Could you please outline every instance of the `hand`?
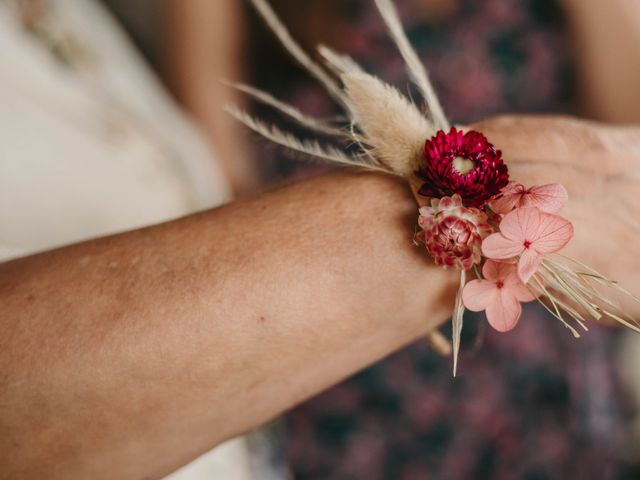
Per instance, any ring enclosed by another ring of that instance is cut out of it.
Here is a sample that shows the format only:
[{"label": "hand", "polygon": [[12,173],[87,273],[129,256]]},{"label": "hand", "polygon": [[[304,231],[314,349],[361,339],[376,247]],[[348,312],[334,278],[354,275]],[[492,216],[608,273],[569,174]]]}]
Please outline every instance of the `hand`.
[{"label": "hand", "polygon": [[[548,116],[501,116],[478,123],[472,127],[484,133],[496,147],[502,150],[513,179],[527,185],[562,183],[568,190],[570,197],[569,204],[561,214],[571,220],[575,226],[575,237],[564,253],[583,262],[615,280],[635,294],[640,294],[637,287],[640,280],[639,244],[640,224],[640,128],[613,126],[566,117]],[[640,304],[628,304],[628,313],[639,312]]]}]

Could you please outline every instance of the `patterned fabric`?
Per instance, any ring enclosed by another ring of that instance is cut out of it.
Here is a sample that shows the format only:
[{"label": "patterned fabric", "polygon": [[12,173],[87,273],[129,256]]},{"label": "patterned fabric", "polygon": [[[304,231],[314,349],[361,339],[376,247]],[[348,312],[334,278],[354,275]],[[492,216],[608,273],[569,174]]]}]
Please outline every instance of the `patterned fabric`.
[{"label": "patterned fabric", "polygon": [[487,327],[483,316],[467,316],[465,326],[459,378],[451,379],[451,361],[437,355],[422,342],[417,343],[312,400],[289,414],[288,453],[296,479],[423,480],[427,479],[558,480],[571,479],[592,480],[639,478],[635,472],[618,457],[625,435],[625,420],[628,414],[621,403],[622,395],[612,363],[615,353],[615,332],[597,327],[577,342],[555,319],[546,316],[537,308],[527,308],[517,329],[509,334],[500,334]]},{"label": "patterned fabric", "polygon": [[[625,464],[620,457],[631,412],[614,366],[618,331],[595,326],[580,340],[575,340],[567,330],[540,307],[527,307],[519,326],[507,335],[488,329],[483,315],[467,315],[465,326],[459,379],[451,379],[451,359],[440,358],[422,340],[290,412],[287,452],[296,478],[303,480],[391,480],[460,479],[525,480],[562,479],[596,480],[640,478],[640,469]],[[571,66],[559,10],[548,0],[462,0],[456,12],[434,25],[416,15],[415,1],[397,0],[410,37],[426,64],[450,118],[455,122],[469,122],[500,112],[566,112],[571,102]],[[398,86],[409,85],[401,60],[369,0],[345,0],[343,13],[351,18],[352,27],[347,33],[352,55],[368,69]],[[335,113],[330,102],[312,82],[301,81],[274,83],[288,99],[308,112],[327,116]]]}]

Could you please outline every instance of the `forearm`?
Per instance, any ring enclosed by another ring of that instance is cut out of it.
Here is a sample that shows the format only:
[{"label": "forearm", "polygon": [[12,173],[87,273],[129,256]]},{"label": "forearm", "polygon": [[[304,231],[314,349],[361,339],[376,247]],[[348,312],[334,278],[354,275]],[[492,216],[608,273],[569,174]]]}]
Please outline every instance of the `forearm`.
[{"label": "forearm", "polygon": [[407,188],[390,178],[364,174],[341,173],[294,186],[253,201],[233,205],[165,225],[79,245],[0,266],[0,376],[3,385],[0,394],[0,461],[3,478],[133,478],[161,476],[225,439],[249,429],[425,333],[449,315],[455,274],[433,267],[425,254],[411,244],[416,207]]}]

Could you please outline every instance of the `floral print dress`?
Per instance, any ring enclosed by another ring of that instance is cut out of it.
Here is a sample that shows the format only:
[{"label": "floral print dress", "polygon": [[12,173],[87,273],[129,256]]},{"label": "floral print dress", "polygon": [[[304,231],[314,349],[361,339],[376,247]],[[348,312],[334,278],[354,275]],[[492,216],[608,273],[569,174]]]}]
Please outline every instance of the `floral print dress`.
[{"label": "floral print dress", "polygon": [[[294,477],[301,480],[464,480],[477,479],[508,480],[628,480],[640,478],[640,469],[624,459],[628,425],[632,412],[614,364],[619,331],[596,326],[580,340],[575,340],[562,325],[535,305],[527,307],[517,328],[505,335],[488,328],[483,315],[466,315],[459,377],[451,378],[451,358],[441,358],[422,340],[296,408],[286,416],[288,434],[285,448]],[[415,1],[397,0],[410,37],[428,68],[449,117],[455,122],[471,122],[490,115],[517,112],[564,112],[571,107],[572,69],[560,10],[549,0],[461,0],[458,10],[436,25],[415,16]],[[370,71],[399,86],[410,88],[402,61],[389,40],[371,0],[346,0],[343,6],[351,24],[348,34],[350,53]],[[319,115],[332,115],[334,109],[312,82],[303,80],[269,85],[304,110]],[[442,328],[450,336],[450,327]]]}]

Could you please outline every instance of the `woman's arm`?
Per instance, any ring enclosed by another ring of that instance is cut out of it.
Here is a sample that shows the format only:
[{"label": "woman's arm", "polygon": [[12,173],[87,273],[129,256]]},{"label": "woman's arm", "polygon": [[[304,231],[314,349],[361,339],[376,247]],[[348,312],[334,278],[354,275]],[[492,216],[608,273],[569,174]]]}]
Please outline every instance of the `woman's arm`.
[{"label": "woman's arm", "polygon": [[242,100],[230,88],[223,85],[222,80],[242,81],[243,75],[242,58],[244,35],[243,3],[237,0],[170,0],[167,18],[167,49],[170,80],[179,98],[203,127],[213,144],[236,194],[241,197],[252,194],[259,185],[258,171],[252,163],[249,147],[237,124],[223,109],[228,103],[241,104]]},{"label": "woman's arm", "polygon": [[[434,328],[451,313],[456,274],[433,266],[425,252],[411,245],[417,210],[408,188],[390,177],[345,172],[313,180],[259,198],[159,226],[87,243],[0,265],[0,478],[158,478],[224,440],[256,426]],[[576,225],[576,235],[569,252],[622,282],[636,294],[640,278],[640,252],[637,241],[640,230],[640,129],[608,127],[569,119],[503,117],[477,125],[504,152],[514,178],[527,184],[561,181],[572,194],[566,214]]]},{"label": "woman's arm", "polygon": [[416,208],[408,188],[390,177],[344,172],[321,178],[255,199],[160,226],[87,243],[0,265],[0,478],[97,479],[158,478],[221,442],[256,426],[434,328],[451,312],[453,275],[433,266],[425,254],[411,244]]}]

